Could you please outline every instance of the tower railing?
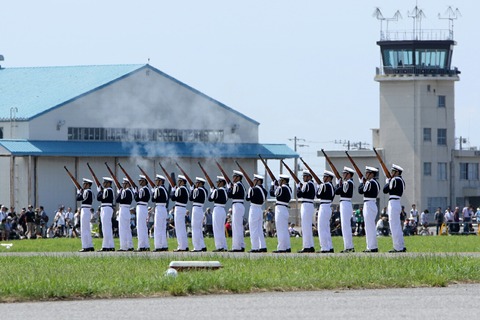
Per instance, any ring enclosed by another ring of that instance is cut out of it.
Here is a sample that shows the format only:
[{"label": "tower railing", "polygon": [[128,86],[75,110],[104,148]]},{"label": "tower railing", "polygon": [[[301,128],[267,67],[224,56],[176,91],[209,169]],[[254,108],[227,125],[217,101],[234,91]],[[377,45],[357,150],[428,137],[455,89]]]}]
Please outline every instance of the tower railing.
[{"label": "tower railing", "polygon": [[415,31],[400,30],[396,30],[380,31],[380,41],[391,41],[414,40],[449,40],[453,40],[453,31],[446,29],[424,29]]},{"label": "tower railing", "polygon": [[428,76],[426,75],[437,76],[455,76],[461,73],[460,72],[457,67],[452,68],[454,69],[443,68],[432,66],[434,67],[426,66],[402,66],[394,67],[382,66],[376,68],[376,75],[421,75]]}]

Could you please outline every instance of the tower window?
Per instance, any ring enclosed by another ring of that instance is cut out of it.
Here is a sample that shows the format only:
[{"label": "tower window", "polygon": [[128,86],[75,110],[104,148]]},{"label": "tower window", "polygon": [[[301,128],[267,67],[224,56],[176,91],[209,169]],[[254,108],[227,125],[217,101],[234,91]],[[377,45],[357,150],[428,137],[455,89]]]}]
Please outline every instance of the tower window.
[{"label": "tower window", "polygon": [[430,142],[432,141],[431,136],[431,128],[424,128],[423,131],[423,141],[426,142]]},{"label": "tower window", "polygon": [[447,163],[445,162],[439,162],[437,168],[437,177],[439,181],[443,181],[447,180]]},{"label": "tower window", "polygon": [[423,165],[423,175],[426,176],[431,176],[432,173],[431,170],[432,165],[431,162],[424,162]]},{"label": "tower window", "polygon": [[437,144],[440,145],[446,145],[447,143],[447,129],[437,129]]},{"label": "tower window", "polygon": [[439,95],[438,98],[438,107],[441,108],[445,108],[446,106],[446,96],[442,95]]}]

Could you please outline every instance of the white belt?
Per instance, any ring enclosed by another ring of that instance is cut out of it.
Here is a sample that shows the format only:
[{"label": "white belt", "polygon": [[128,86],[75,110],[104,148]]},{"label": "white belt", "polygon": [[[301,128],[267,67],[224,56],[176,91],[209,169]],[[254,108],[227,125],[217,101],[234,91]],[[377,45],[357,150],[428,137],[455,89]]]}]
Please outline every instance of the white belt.
[{"label": "white belt", "polygon": [[197,203],[195,202],[191,205],[196,206],[203,207],[204,204],[202,203]]},{"label": "white belt", "polygon": [[120,204],[120,207],[125,207],[129,208],[131,206],[127,204]]},{"label": "white belt", "polygon": [[364,201],[376,201],[376,198],[364,198]]},{"label": "white belt", "polygon": [[251,205],[249,206],[254,207],[261,207],[264,205],[262,204],[257,204],[251,203]]},{"label": "white belt", "polygon": [[156,206],[161,206],[165,207],[166,205],[166,203],[156,203]]},{"label": "white belt", "polygon": [[234,200],[233,199],[232,204],[238,203],[242,203],[243,205],[244,201],[242,200]]},{"label": "white belt", "polygon": [[322,200],[321,199],[320,204],[331,204],[331,201],[329,200]]},{"label": "white belt", "polygon": [[351,201],[351,198],[348,198],[342,197],[341,196],[340,201]]},{"label": "white belt", "polygon": [[214,207],[225,207],[225,205],[223,204],[214,204]]},{"label": "white belt", "polygon": [[137,205],[147,205],[147,202],[137,202]]},{"label": "white belt", "polygon": [[112,203],[102,203],[101,205],[102,207],[107,206],[112,206]]},{"label": "white belt", "polygon": [[186,204],[180,203],[176,203],[175,206],[181,207],[185,208],[186,206]]}]

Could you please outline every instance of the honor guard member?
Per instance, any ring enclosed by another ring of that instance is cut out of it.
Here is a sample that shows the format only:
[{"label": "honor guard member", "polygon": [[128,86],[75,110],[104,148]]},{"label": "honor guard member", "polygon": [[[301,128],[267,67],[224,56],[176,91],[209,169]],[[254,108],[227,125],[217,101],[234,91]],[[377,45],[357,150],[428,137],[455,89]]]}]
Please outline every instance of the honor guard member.
[{"label": "honor guard member", "polygon": [[116,201],[119,205],[119,215],[118,219],[119,225],[119,235],[120,249],[117,251],[132,251],[134,250],[133,246],[132,233],[130,226],[130,209],[134,196],[131,186],[130,182],[127,178],[123,178],[122,183],[122,187],[117,192],[117,196]]},{"label": "honor guard member", "polygon": [[223,252],[227,250],[227,245],[225,231],[225,224],[226,216],[225,205],[228,199],[227,192],[225,188],[226,182],[225,178],[222,176],[217,176],[217,187],[212,190],[209,197],[209,201],[214,203],[214,207],[212,216],[213,222],[213,226],[214,240],[216,249],[212,252]]},{"label": "honor guard member", "polygon": [[166,208],[167,203],[169,198],[168,193],[166,189],[164,184],[166,179],[163,175],[157,174],[155,178],[155,186],[152,190],[152,200],[155,204],[154,233],[154,242],[155,252],[168,251],[168,244],[166,234],[166,230],[168,215]]},{"label": "honor guard member", "polygon": [[88,179],[83,178],[83,185],[81,190],[77,190],[77,194],[76,201],[82,201],[81,208],[80,224],[81,226],[81,236],[82,248],[80,252],[94,251],[90,227],[91,214],[90,211],[93,201],[93,194],[91,188],[93,181]]},{"label": "honor guard member", "polygon": [[316,195],[320,201],[320,205],[317,224],[318,228],[319,238],[321,250],[320,253],[333,253],[334,251],[332,243],[330,221],[332,215],[332,211],[331,204],[335,196],[335,190],[332,182],[334,175],[331,171],[325,170],[323,177],[323,182],[319,186]]},{"label": "honor guard member", "polygon": [[389,200],[387,210],[392,237],[393,245],[393,249],[389,251],[390,253],[399,252],[406,252],[400,218],[400,213],[402,209],[400,199],[403,194],[405,187],[405,183],[402,177],[403,168],[393,163],[391,170],[391,179],[387,178],[386,183],[383,189],[383,194],[389,194]]},{"label": "honor guard member", "polygon": [[151,197],[150,191],[148,187],[148,182],[145,175],[140,175],[138,180],[139,184],[138,190],[135,190],[134,197],[137,203],[136,208],[136,218],[137,230],[138,246],[137,251],[150,251],[150,247],[148,233],[147,221],[148,211],[147,204]]},{"label": "honor guard member", "polygon": [[102,225],[102,231],[103,237],[102,248],[98,251],[115,251],[114,245],[112,224],[113,206],[114,194],[113,190],[111,186],[113,181],[113,179],[109,177],[103,177],[103,186],[99,186],[99,191],[97,195],[97,200],[101,202],[101,206],[100,217]]},{"label": "honor guard member", "polygon": [[352,178],[355,172],[352,168],[344,167],[342,174],[342,178],[338,184],[335,189],[335,194],[340,196],[340,208],[341,226],[344,245],[344,250],[341,251],[341,253],[355,252],[353,242],[351,220],[352,220],[353,208],[351,201],[353,195],[354,187],[354,183]]},{"label": "honor guard member", "polygon": [[232,199],[232,249],[230,252],[245,252],[244,233],[244,223],[243,225],[245,210],[244,204],[245,194],[245,189],[242,183],[243,173],[233,169],[232,184],[229,188],[227,193],[228,197]]},{"label": "honor guard member", "polygon": [[272,181],[272,185],[270,191],[270,195],[276,197],[275,216],[275,220],[277,235],[277,250],[273,251],[275,253],[284,253],[291,252],[290,239],[290,234],[288,228],[289,211],[288,210],[290,201],[292,197],[292,190],[288,184],[289,180],[289,176],[284,174],[280,174],[279,177],[280,181]]},{"label": "honor guard member", "polygon": [[301,203],[301,212],[302,230],[303,248],[297,253],[315,253],[313,234],[312,223],[313,225],[314,206],[313,202],[315,197],[316,191],[315,185],[312,179],[312,176],[309,170],[304,170],[302,175],[303,177],[303,183],[297,183],[297,195]]},{"label": "honor guard member", "polygon": [[189,192],[186,186],[187,181],[186,177],[182,175],[178,175],[177,187],[172,188],[173,194],[171,198],[175,202],[174,221],[178,247],[173,251],[178,252],[184,252],[189,250],[188,245],[188,240],[187,236],[185,220],[186,212],[186,208],[189,197]]},{"label": "honor guard member", "polygon": [[191,226],[192,224],[192,240],[193,248],[192,252],[207,252],[206,246],[204,240],[202,227],[203,227],[204,214],[203,207],[205,202],[208,197],[208,194],[204,186],[206,182],[202,177],[196,177],[195,183],[190,194],[190,198],[189,200],[193,202],[192,207]]},{"label": "honor guard member", "polygon": [[249,188],[247,193],[246,200],[251,202],[250,206],[248,219],[249,223],[250,236],[251,244],[251,250],[248,252],[255,253],[267,252],[267,248],[263,231],[263,212],[262,207],[265,202],[267,198],[267,190],[263,186],[264,177],[258,174],[254,174],[253,182],[253,186]]},{"label": "honor guard member", "polygon": [[363,252],[378,252],[378,244],[376,234],[376,222],[375,222],[378,211],[376,201],[380,190],[380,186],[378,182],[375,178],[376,174],[378,173],[378,169],[374,168],[375,167],[366,166],[365,175],[363,179],[359,178],[360,186],[359,184],[358,190],[359,194],[363,194],[364,198],[363,213],[364,217],[366,240],[367,249]]}]

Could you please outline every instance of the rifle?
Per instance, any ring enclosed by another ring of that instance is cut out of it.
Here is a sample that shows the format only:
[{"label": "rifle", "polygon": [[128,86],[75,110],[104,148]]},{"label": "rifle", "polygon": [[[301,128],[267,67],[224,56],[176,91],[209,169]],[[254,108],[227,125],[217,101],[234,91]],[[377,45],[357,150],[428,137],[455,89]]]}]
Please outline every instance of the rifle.
[{"label": "rifle", "polygon": [[289,172],[296,184],[300,183],[300,180],[299,179],[286,163],[285,164],[283,160],[281,160],[281,162]]},{"label": "rifle", "polygon": [[312,175],[312,176],[317,184],[321,184],[323,182],[320,179],[310,167],[303,159],[303,158],[300,157],[300,159],[305,166],[310,172]]},{"label": "rifle", "polygon": [[194,183],[188,175],[176,161],[176,164],[179,169],[186,178],[188,182],[190,185],[191,186],[195,185],[194,184]]},{"label": "rifle", "polygon": [[121,185],[116,176],[109,166],[107,162],[105,162],[106,167],[113,179],[116,187],[117,189],[121,189],[122,188]]},{"label": "rifle", "polygon": [[199,165],[207,180],[210,186],[210,188],[214,189],[214,185],[212,181],[206,171],[203,167],[199,161],[198,164]]},{"label": "rifle", "polygon": [[253,188],[254,187],[254,183],[253,182],[250,178],[246,172],[242,167],[236,160],[235,162],[246,179],[249,185],[249,186]]},{"label": "rifle", "polygon": [[259,157],[263,163],[267,172],[272,180],[273,181],[277,181],[276,177],[274,175],[268,166],[266,162],[259,153],[258,155]]},{"label": "rifle", "polygon": [[143,175],[144,175],[151,186],[152,188],[155,187],[155,184],[143,169],[138,165],[137,166]]},{"label": "rifle", "polygon": [[95,182],[98,188],[99,186],[100,188],[101,184],[95,174],[93,170],[87,161],[87,166],[92,175]]},{"label": "rifle", "polygon": [[72,174],[70,172],[65,165],[64,167],[67,173],[70,177],[74,185],[76,186],[77,190],[82,190],[82,187]]},{"label": "rifle", "polygon": [[348,153],[348,151],[345,151],[346,154],[348,158],[352,164],[355,170],[359,177],[359,178],[363,180],[364,178],[364,177],[361,171],[356,164],[353,159]]},{"label": "rifle", "polygon": [[129,180],[131,185],[133,188],[137,188],[137,186],[133,181],[132,179],[126,171],[119,162],[118,165],[122,171],[125,175],[128,180]]},{"label": "rifle", "polygon": [[386,177],[389,179],[393,178],[392,177],[386,166],[381,157],[378,153],[374,147],[373,149],[374,151],[378,160],[379,161],[382,168]]},{"label": "rifle", "polygon": [[159,166],[160,166],[165,175],[166,179],[168,179],[169,183],[170,183],[171,187],[175,187],[176,185],[175,181],[172,178],[168,173],[165,168],[164,168],[160,162],[159,161]]},{"label": "rifle", "polygon": [[322,148],[321,150],[330,166],[335,175],[337,179],[341,179],[341,177],[339,173],[334,165],[328,156]]},{"label": "rifle", "polygon": [[215,160],[216,163],[223,176],[224,176],[227,183],[230,184],[231,184],[231,180],[230,179],[219,163]]}]

